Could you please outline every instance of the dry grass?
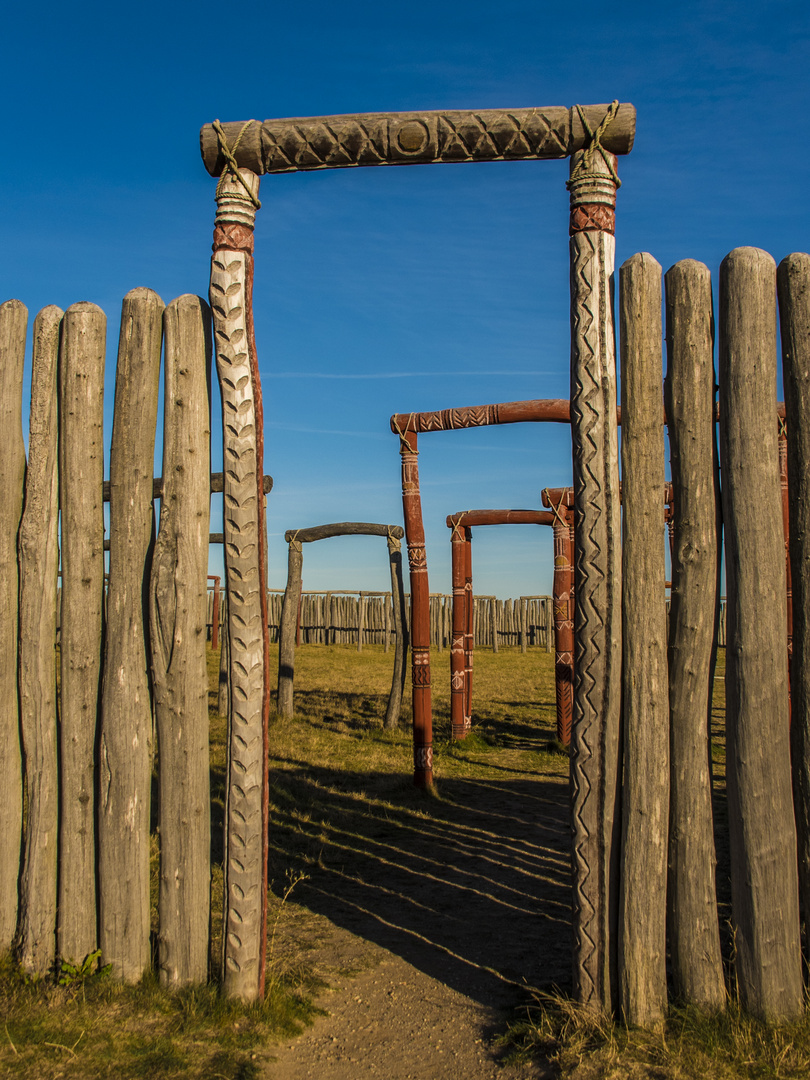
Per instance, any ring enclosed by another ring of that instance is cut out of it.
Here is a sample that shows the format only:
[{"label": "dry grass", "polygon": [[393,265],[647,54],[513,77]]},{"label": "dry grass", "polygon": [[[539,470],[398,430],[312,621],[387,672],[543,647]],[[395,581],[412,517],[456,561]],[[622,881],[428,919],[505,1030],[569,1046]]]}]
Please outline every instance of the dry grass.
[{"label": "dry grass", "polygon": [[[177,1077],[236,1080],[258,1076],[262,1058],[274,1041],[288,1036],[311,1018],[315,943],[307,940],[307,919],[297,920],[297,895],[310,887],[301,877],[321,869],[360,881],[366,861],[400,830],[442,830],[455,821],[458,809],[451,793],[459,783],[490,782],[495,775],[546,777],[555,790],[564,790],[568,759],[555,740],[553,656],[535,650],[524,657],[516,650],[476,654],[474,684],[475,731],[462,745],[450,742],[448,656],[434,653],[434,736],[436,791],[428,795],[411,786],[412,749],[408,722],[395,732],[382,729],[394,658],[379,647],[307,646],[296,657],[296,715],[291,721],[271,721],[271,954],[267,1001],[249,1008],[222,999],[215,990],[222,921],[221,837],[225,775],[225,721],[216,715],[217,658],[210,654],[211,770],[214,867],[212,890],[212,984],[169,995],[151,977],[131,989],[95,973],[62,988],[52,981],[28,982],[8,960],[0,970],[0,1077],[58,1079]],[[510,1054],[538,1059],[549,1074],[586,1080],[620,1077],[690,1078],[803,1077],[810,1074],[810,1020],[771,1029],[741,1014],[733,1002],[721,1016],[707,1017],[692,1009],[672,1008],[665,1025],[656,1032],[629,1031],[578,1007],[563,995],[537,995],[509,1036]],[[718,677],[713,722],[716,815],[721,838],[725,833],[723,681]],[[729,915],[728,853],[719,843],[718,892],[723,926]],[[159,853],[153,836],[155,887]],[[407,693],[402,715],[410,717],[410,701]]]}]

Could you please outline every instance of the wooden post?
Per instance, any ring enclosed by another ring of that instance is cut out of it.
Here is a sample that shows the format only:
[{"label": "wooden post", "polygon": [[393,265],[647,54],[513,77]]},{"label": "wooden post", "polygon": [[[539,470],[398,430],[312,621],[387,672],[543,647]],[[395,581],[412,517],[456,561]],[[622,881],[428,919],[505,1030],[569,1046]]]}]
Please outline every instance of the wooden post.
[{"label": "wooden post", "polygon": [[672,579],[668,645],[670,736],[669,942],[676,993],[686,1001],[710,1010],[721,1010],[725,1000],[716,899],[715,864],[709,743],[717,619],[719,610],[720,521],[715,424],[714,326],[710,272],[703,264],[686,259],[674,265],[665,276],[668,364],[665,385],[665,406],[669,427],[673,497],[672,514]]},{"label": "wooden post", "polygon": [[464,579],[465,599],[464,603],[465,621],[465,634],[464,643],[465,665],[464,720],[465,731],[469,731],[471,727],[471,713],[473,670],[474,632],[474,599],[472,585],[472,531],[468,528],[465,532],[464,553]]},{"label": "wooden post", "polygon": [[[150,829],[152,746],[152,705],[149,676],[148,599],[154,540],[153,475],[164,303],[153,291],[140,287],[128,293],[123,302],[118,353],[110,462],[110,546],[107,612],[100,718],[98,843],[99,857],[99,943],[104,964],[111,964],[115,977],[134,984],[150,966]],[[165,764],[161,745],[161,774]]]},{"label": "wooden post", "polygon": [[576,522],[575,537],[576,612],[575,623],[575,679],[571,763],[574,958],[574,995],[580,1002],[610,1011],[616,999],[617,874],[619,846],[618,784],[620,763],[621,587],[620,522],[612,287],[616,178],[615,159],[593,140],[589,149],[572,155],[570,176],[571,350],[571,413]]},{"label": "wooden post", "polygon": [[554,558],[553,601],[555,649],[555,678],[557,729],[557,738],[565,746],[570,745],[573,702],[573,660],[574,634],[571,601],[573,573],[571,542],[574,515],[570,504],[574,493],[567,488],[555,506],[548,496],[547,490],[543,492],[543,505],[553,506],[555,517],[553,529]]},{"label": "wooden post", "polygon": [[277,711],[280,716],[288,718],[294,714],[294,672],[296,639],[302,587],[302,568],[303,558],[301,541],[293,538],[289,540],[288,557],[288,574],[282,609],[279,637],[279,669],[278,678]]},{"label": "wooden post", "polygon": [[806,921],[810,912],[810,254],[798,253],[787,256],[780,264],[777,271],[787,429],[790,529],[790,555],[792,566],[792,585],[796,601],[793,607],[793,658],[791,666],[791,736],[793,792],[798,844],[799,883]]},{"label": "wooden post", "polygon": [[790,696],[790,679],[792,662],[793,620],[792,597],[792,576],[789,549],[790,528],[789,523],[788,458],[786,424],[785,420],[778,418],[778,445],[780,476],[780,486],[782,505],[783,531],[785,551],[786,573],[787,650],[788,658],[788,692]]},{"label": "wooden post", "polygon": [[[406,673],[406,665],[408,645],[408,634],[404,611],[405,606],[401,546],[401,539],[389,532],[387,539],[392,589],[392,606],[395,641],[394,669],[392,679],[392,686],[384,722],[385,729],[391,729],[399,726]],[[388,612],[388,604],[386,599],[386,623]],[[386,626],[386,643],[388,639],[388,630]]]},{"label": "wooden post", "polygon": [[620,268],[622,459],[624,522],[622,556],[623,721],[624,753],[622,789],[622,870],[620,887],[619,972],[621,1011],[630,1026],[650,1026],[662,1021],[666,1007],[666,919],[669,804],[669,719],[666,647],[665,560],[661,499],[664,482],[664,430],[662,410],[661,267],[647,253],[632,256]]},{"label": "wooden post", "polygon": [[[59,555],[58,536],[58,426],[57,374],[60,325],[63,313],[58,307],[43,308],[34,321],[28,464],[25,489],[25,502],[19,536],[20,592],[19,683],[21,727],[28,808],[25,837],[25,858],[21,880],[18,934],[19,959],[25,971],[44,976],[53,965],[56,953],[58,812],[59,802],[56,668],[57,588]],[[1,371],[7,371],[4,356]]]},{"label": "wooden post", "polygon": [[208,575],[208,580],[214,580],[213,593],[212,618],[211,645],[212,651],[216,651],[219,645],[220,606],[221,602],[220,582],[221,578],[217,575]]},{"label": "wooden post", "polygon": [[19,573],[17,546],[22,513],[26,465],[22,428],[22,389],[28,309],[18,300],[10,300],[0,306],[0,469],[0,489],[3,495],[0,513],[0,708],[0,792],[0,864],[4,869],[0,879],[0,953],[9,951],[14,938],[18,913],[18,880],[20,863],[23,800],[18,683]]},{"label": "wooden post", "polygon": [[450,654],[451,690],[451,731],[453,740],[463,739],[468,733],[465,723],[466,715],[466,651],[465,647],[468,616],[468,592],[466,582],[466,551],[470,531],[459,522],[454,525],[451,534],[451,556],[453,599],[452,605],[453,619],[453,631]]},{"label": "wooden post", "polygon": [[160,868],[158,964],[163,985],[176,986],[205,980],[207,974],[210,879],[210,833],[206,634],[206,613],[209,516],[211,327],[209,309],[203,299],[189,294],[171,302],[164,313],[165,367],[163,445],[163,488],[159,529],[152,567],[150,599],[152,662],[160,762],[159,795]]},{"label": "wooden post", "polygon": [[402,463],[402,483],[404,520],[409,562],[411,607],[411,635],[413,702],[414,760],[414,784],[421,787],[431,786],[433,782],[432,757],[432,727],[430,665],[430,619],[429,588],[419,488],[417,434],[407,430],[400,432],[400,448]]},{"label": "wooden post", "polygon": [[264,992],[266,941],[268,795],[269,641],[267,622],[265,532],[263,525],[263,407],[252,319],[253,228],[258,199],[259,177],[242,168],[222,173],[218,189],[210,290],[223,414],[223,451],[225,463],[224,528],[229,620],[230,705],[225,836],[225,876],[223,950],[223,983],[225,994],[247,1000],[261,998]]},{"label": "wooden post", "polygon": [[[229,717],[229,680],[228,632],[221,634],[220,660],[218,686],[218,701],[217,706],[218,716]],[[228,620],[227,588],[223,597],[223,625],[227,628]]]},{"label": "wooden post", "polygon": [[57,953],[64,959],[81,960],[97,947],[96,900],[95,753],[101,665],[104,578],[103,465],[103,390],[106,317],[99,307],[85,301],[71,306],[63,317],[59,377],[61,396],[59,461],[60,465],[61,552],[62,567],[60,752],[61,786]]},{"label": "wooden post", "polygon": [[527,651],[527,608],[528,602],[525,597],[521,597],[519,603],[519,642],[521,653],[526,655]]},{"label": "wooden post", "polygon": [[[803,1008],[799,936],[798,885],[790,766],[786,650],[785,572],[776,424],[775,266],[769,254],[754,248],[738,248],[721,263],[719,356],[720,394],[720,452],[727,589],[726,714],[732,904],[740,1001],[745,1009],[768,1020],[799,1017]],[[758,513],[750,514],[752,492],[756,495]]]},{"label": "wooden post", "polygon": [[365,618],[366,598],[361,591],[358,599],[357,642],[357,651],[362,652]]},{"label": "wooden post", "polygon": [[499,649],[499,643],[498,634],[499,630],[498,621],[498,603],[497,598],[492,597],[490,603],[490,619],[492,639],[492,649],[493,653],[497,653]]}]

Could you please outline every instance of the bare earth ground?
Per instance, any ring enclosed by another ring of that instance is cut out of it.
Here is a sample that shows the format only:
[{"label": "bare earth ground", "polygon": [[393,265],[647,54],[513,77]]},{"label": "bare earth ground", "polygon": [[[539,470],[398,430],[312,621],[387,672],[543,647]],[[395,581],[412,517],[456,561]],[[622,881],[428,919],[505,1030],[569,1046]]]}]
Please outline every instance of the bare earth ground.
[{"label": "bare earth ground", "polygon": [[[475,766],[486,766],[486,778],[446,777],[438,783],[439,798],[390,806],[372,831],[359,823],[360,806],[355,795],[323,786],[318,789],[317,859],[299,863],[306,875],[280,913],[273,951],[279,958],[303,954],[328,986],[317,998],[325,1013],[301,1037],[268,1051],[261,1075],[268,1080],[338,1079],[384,1077],[389,1080],[456,1080],[499,1076],[511,1080],[554,1075],[547,1067],[502,1065],[498,1036],[523,1014],[529,987],[569,987],[570,943],[568,873],[567,762],[561,762],[558,776],[538,775],[519,767],[526,755],[501,751],[481,755]],[[293,783],[318,787],[318,777],[302,767]],[[283,813],[274,823],[277,849],[285,847]],[[390,778],[392,792],[402,785],[402,776]]]}]

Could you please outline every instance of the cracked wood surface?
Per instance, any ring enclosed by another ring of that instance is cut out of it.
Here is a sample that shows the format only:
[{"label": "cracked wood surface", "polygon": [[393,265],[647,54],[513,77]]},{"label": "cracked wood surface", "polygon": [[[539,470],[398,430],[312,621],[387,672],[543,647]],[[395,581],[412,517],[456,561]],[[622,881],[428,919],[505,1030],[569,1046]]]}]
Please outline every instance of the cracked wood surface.
[{"label": "cracked wood surface", "polygon": [[160,852],[158,967],[162,984],[171,986],[207,980],[210,889],[210,808],[206,650],[210,443],[210,312],[202,298],[186,294],[168,304],[163,317],[165,345],[163,455],[164,486],[158,534],[152,564],[150,590],[150,626],[156,721],[160,760],[158,797]]},{"label": "cracked wood surface", "polygon": [[62,539],[60,753],[61,774],[58,925],[57,948],[62,958],[79,962],[97,947],[96,854],[96,783],[95,758],[101,670],[104,584],[103,453],[103,391],[107,318],[98,306],[82,301],[69,307],[64,316],[59,360],[60,406],[59,482]]},{"label": "cracked wood surface", "polygon": [[59,561],[58,524],[58,433],[57,376],[60,324],[64,312],[52,305],[39,312],[34,322],[28,462],[25,501],[19,540],[20,576],[20,698],[21,728],[25,758],[28,811],[25,836],[25,857],[20,884],[19,953],[21,964],[28,973],[46,975],[55,960],[56,948],[58,820],[59,800],[56,660],[57,620],[57,580]]},{"label": "cracked wood surface", "polygon": [[17,886],[21,849],[22,810],[23,802],[18,689],[18,645],[19,579],[17,543],[22,512],[26,462],[22,430],[22,393],[27,317],[27,309],[19,300],[11,300],[0,306],[0,468],[0,489],[4,493],[0,509],[0,726],[0,856],[3,872],[0,876],[0,952],[10,950],[16,929],[18,901]]},{"label": "cracked wood surface", "polygon": [[150,829],[152,746],[152,696],[149,682],[148,597],[154,535],[153,474],[164,304],[153,291],[138,287],[123,298],[110,458],[110,553],[100,719],[98,840],[99,858],[99,943],[104,964],[110,963],[117,978],[136,983],[150,966]]}]

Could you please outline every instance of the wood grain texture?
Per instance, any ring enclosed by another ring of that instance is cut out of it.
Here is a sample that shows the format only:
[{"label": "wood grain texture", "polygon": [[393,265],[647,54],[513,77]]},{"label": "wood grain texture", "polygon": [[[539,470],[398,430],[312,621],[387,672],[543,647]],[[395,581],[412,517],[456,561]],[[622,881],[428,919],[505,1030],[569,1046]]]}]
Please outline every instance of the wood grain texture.
[{"label": "wood grain texture", "polygon": [[[230,697],[228,680],[229,674],[228,639],[228,632],[221,633],[217,708],[218,714],[226,718],[229,714],[229,701]],[[226,589],[223,602],[223,625],[227,628],[228,620],[227,590]]]},{"label": "wood grain texture", "polygon": [[297,625],[301,597],[303,556],[301,541],[289,538],[287,579],[283,602],[279,633],[279,659],[277,705],[277,711],[280,716],[288,718],[294,714],[294,669]]},{"label": "wood grain texture", "polygon": [[681,999],[712,1011],[723,1008],[725,1000],[715,883],[715,852],[712,807],[711,749],[709,739],[719,604],[721,519],[715,420],[714,325],[710,273],[706,265],[686,259],[670,268],[665,275],[667,363],[665,406],[668,417],[672,483],[672,576],[668,647],[670,734],[669,942],[675,990]]},{"label": "wood grain texture", "polygon": [[22,430],[22,394],[26,331],[28,312],[20,301],[10,300],[0,306],[0,489],[3,493],[0,509],[0,792],[0,866],[4,867],[0,879],[0,954],[11,949],[18,918],[18,881],[21,847],[23,792],[18,689],[18,640],[19,594],[18,537],[23,507],[26,461]]},{"label": "wood grain texture", "polygon": [[810,254],[793,253],[781,261],[777,273],[787,426],[790,557],[792,566],[793,616],[793,655],[791,669],[791,737],[793,792],[797,829],[799,880],[805,920],[810,912]]},{"label": "wood grain texture", "polygon": [[[223,988],[227,995],[251,1001],[264,994],[267,883],[267,734],[269,678],[262,484],[263,431],[262,402],[252,322],[252,234],[255,211],[240,182],[230,175],[218,190],[210,286],[217,368],[222,401],[224,474],[224,544],[228,599],[228,637],[230,702],[225,827],[225,874],[223,952]],[[248,170],[241,170],[242,179],[257,197],[260,179]]]},{"label": "wood grain texture", "polygon": [[58,488],[58,416],[57,379],[61,309],[50,305],[39,313],[34,322],[29,433],[29,450],[24,507],[19,537],[20,591],[19,691],[21,728],[25,761],[28,810],[25,834],[25,857],[20,885],[20,910],[18,932],[19,959],[26,972],[44,976],[54,963],[56,948],[58,818],[59,797],[56,657],[59,493]]},{"label": "wood grain texture", "polygon": [[622,549],[622,723],[624,756],[622,779],[622,858],[618,949],[621,1011],[628,1025],[649,1027],[663,1020],[667,1001],[666,970],[666,915],[669,791],[669,716],[666,647],[665,552],[660,495],[664,485],[664,430],[661,413],[662,365],[661,302],[661,266],[647,253],[629,258],[619,270],[621,363],[623,544]]},{"label": "wood grain texture", "polygon": [[149,675],[148,613],[151,566],[155,528],[152,494],[164,303],[153,291],[140,287],[127,294],[122,304],[110,460],[110,550],[100,722],[98,842],[99,870],[99,943],[104,964],[111,964],[114,976],[127,982],[136,983],[150,967],[150,832],[152,747],[152,699]]},{"label": "wood grain texture", "polygon": [[169,987],[207,980],[210,889],[210,830],[206,636],[209,517],[211,328],[209,307],[201,297],[184,295],[170,303],[163,314],[163,330],[165,343],[163,453],[164,490],[161,505],[159,529],[152,562],[149,600],[151,655],[159,758],[158,815],[160,846],[158,965],[161,982]]},{"label": "wood grain texture", "polygon": [[[580,1002],[610,1011],[617,999],[616,937],[618,910],[617,871],[619,848],[618,788],[620,756],[621,600],[620,512],[616,412],[616,382],[612,295],[615,240],[607,231],[577,231],[570,237],[571,293],[571,409],[575,503],[575,681],[571,749],[572,845],[573,870],[574,994]],[[576,154],[571,163],[572,172],[579,162]],[[577,197],[576,189],[571,191],[572,205]]]},{"label": "wood grain texture", "polygon": [[106,317],[100,308],[85,301],[70,306],[63,317],[59,365],[60,410],[59,481],[62,542],[60,747],[61,788],[57,951],[64,960],[80,961],[97,947],[96,851],[96,789],[95,756],[100,691],[104,589],[103,451],[103,394],[106,330]]},{"label": "wood grain texture", "polygon": [[[768,1020],[799,1016],[804,1006],[800,962],[796,835],[792,801],[788,721],[785,572],[776,425],[776,353],[775,266],[769,254],[754,248],[738,248],[721,263],[719,339],[720,454],[727,590],[726,721],[733,924],[736,932],[736,971],[742,1007]],[[751,493],[756,493],[757,514],[751,514]]]},{"label": "wood grain texture", "polygon": [[[236,155],[238,166],[258,174],[341,167],[563,158],[588,145],[589,136],[575,107],[552,106],[535,108],[365,114],[275,119],[252,123],[244,132],[244,122],[227,122],[222,125],[230,147],[239,143]],[[624,154],[631,150],[635,132],[635,107],[623,102],[603,135],[602,144],[611,153]],[[210,174],[218,177],[226,166],[215,131],[210,123],[200,130],[200,144],[203,161]],[[582,106],[591,131],[597,128],[608,112],[608,104]]]},{"label": "wood grain texture", "polygon": [[285,540],[288,544],[293,540],[303,543],[313,542],[318,540],[347,535],[370,535],[384,537],[391,536],[400,540],[404,537],[404,530],[401,526],[361,522],[341,522],[321,525],[303,529],[285,531]]}]

